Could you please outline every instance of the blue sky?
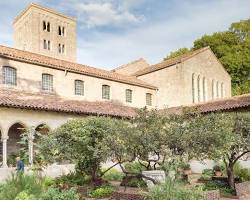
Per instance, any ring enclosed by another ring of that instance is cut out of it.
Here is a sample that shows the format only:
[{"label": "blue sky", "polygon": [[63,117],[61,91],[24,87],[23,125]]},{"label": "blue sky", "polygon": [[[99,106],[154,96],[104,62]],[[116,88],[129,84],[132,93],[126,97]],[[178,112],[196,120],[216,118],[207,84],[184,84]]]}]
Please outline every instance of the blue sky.
[{"label": "blue sky", "polygon": [[77,52],[78,62],[80,63],[107,69],[111,69],[115,67],[129,62],[136,59],[143,57],[151,64],[157,63],[170,52],[181,47],[188,47],[192,46],[193,41],[205,34],[209,34],[218,31],[226,30],[232,22],[250,18],[250,0],[32,0],[0,0],[0,31],[0,44],[13,47],[13,38],[12,21],[29,3],[34,2],[55,9],[68,15],[77,17],[78,22],[77,33],[78,48]]}]

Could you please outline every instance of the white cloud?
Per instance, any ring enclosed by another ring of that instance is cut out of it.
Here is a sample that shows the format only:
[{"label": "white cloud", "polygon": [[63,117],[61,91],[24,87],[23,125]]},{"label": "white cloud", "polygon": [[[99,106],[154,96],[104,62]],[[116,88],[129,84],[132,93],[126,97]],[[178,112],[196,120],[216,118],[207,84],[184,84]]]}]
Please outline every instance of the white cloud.
[{"label": "white cloud", "polygon": [[74,6],[75,10],[77,11],[78,17],[78,18],[82,24],[86,25],[90,28],[96,27],[99,26],[122,26],[128,24],[133,24],[139,22],[141,18],[141,16],[136,16],[127,10],[116,8],[111,2],[88,3],[81,3],[77,2]]},{"label": "white cloud", "polygon": [[91,39],[87,41],[82,38],[79,41],[79,62],[95,66],[99,66],[106,67],[110,69],[138,58],[143,57],[151,63],[155,63],[161,61],[169,52],[182,47],[190,47],[195,39],[205,34],[209,34],[218,31],[226,30],[232,22],[241,20],[249,17],[249,10],[250,2],[242,0],[241,4],[234,0],[223,0],[219,3],[203,4],[194,5],[190,3],[183,4],[183,6],[179,8],[176,15],[170,18],[166,16],[153,23],[148,23],[144,26],[134,28],[122,33],[108,33],[100,32]]}]

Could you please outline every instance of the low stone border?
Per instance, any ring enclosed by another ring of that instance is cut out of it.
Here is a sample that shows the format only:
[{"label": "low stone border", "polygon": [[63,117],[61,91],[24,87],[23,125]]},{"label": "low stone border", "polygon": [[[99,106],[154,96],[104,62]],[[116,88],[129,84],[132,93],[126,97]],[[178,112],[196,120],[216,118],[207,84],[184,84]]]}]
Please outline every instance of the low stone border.
[{"label": "low stone border", "polygon": [[146,195],[132,193],[120,192],[116,191],[118,192],[113,192],[112,197],[111,195],[110,200],[149,200],[151,199],[145,196]]},{"label": "low stone border", "polygon": [[217,190],[212,190],[214,191],[209,191],[205,193],[204,198],[204,200],[219,200],[220,198],[220,192]]},{"label": "low stone border", "polygon": [[236,192],[238,196],[240,196],[245,195],[250,193],[250,181],[245,182],[236,184],[235,183]]}]

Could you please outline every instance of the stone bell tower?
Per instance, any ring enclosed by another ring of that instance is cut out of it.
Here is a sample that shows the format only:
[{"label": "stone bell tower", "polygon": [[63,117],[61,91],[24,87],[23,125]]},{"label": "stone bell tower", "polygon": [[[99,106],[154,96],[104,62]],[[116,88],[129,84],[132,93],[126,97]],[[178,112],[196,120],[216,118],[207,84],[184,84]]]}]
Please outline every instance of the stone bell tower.
[{"label": "stone bell tower", "polygon": [[14,28],[14,36],[15,48],[56,58],[73,62],[76,62],[76,19],[36,4],[31,3],[18,17],[16,17],[13,24]]}]

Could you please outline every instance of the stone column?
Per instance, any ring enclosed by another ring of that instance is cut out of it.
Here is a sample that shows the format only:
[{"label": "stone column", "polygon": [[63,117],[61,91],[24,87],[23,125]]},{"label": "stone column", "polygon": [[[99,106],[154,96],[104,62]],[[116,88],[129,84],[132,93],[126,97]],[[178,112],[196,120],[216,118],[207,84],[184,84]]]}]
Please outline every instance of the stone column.
[{"label": "stone column", "polygon": [[29,163],[32,168],[33,164],[33,146],[34,134],[34,130],[33,130],[29,133],[28,137],[28,141],[29,151]]},{"label": "stone column", "polygon": [[8,167],[7,162],[7,142],[8,136],[4,136],[1,138],[2,144],[2,155],[3,157],[2,162],[2,166],[3,168],[7,168]]}]

